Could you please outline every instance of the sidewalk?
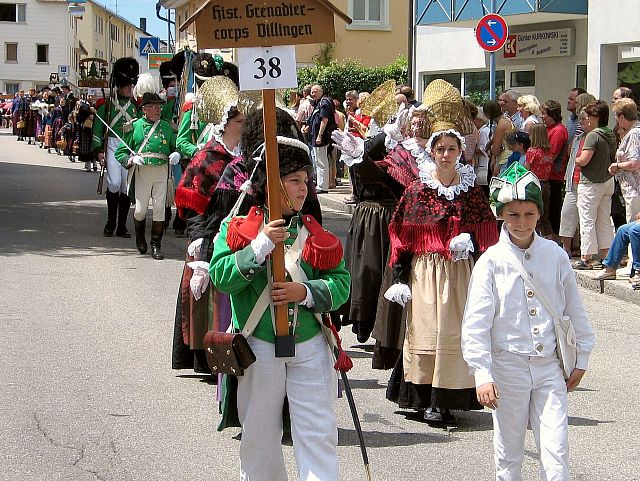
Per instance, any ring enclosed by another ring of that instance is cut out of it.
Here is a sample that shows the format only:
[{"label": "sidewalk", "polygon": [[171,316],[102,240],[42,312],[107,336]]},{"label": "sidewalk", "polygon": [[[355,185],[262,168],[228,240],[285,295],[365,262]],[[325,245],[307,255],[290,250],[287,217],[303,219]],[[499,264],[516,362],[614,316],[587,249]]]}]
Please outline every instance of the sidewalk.
[{"label": "sidewalk", "polygon": [[[628,277],[618,276],[618,279],[614,280],[601,281],[594,279],[602,270],[575,270],[577,281],[579,286],[591,290],[628,302],[638,305],[640,305],[640,290],[634,291],[628,281]],[[352,214],[355,208],[355,204],[346,204],[343,199],[350,194],[349,181],[345,179],[342,186],[332,189],[326,194],[319,194],[318,197],[322,208],[326,208],[345,213]]]}]

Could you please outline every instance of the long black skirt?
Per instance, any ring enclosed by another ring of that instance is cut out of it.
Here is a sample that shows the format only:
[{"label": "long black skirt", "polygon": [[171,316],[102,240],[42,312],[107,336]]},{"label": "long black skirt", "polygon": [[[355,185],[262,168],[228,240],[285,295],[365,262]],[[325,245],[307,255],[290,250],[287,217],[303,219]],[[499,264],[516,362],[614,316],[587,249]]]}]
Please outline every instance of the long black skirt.
[{"label": "long black skirt", "polygon": [[459,389],[453,389],[435,388],[428,384],[415,384],[404,381],[404,374],[402,356],[399,356],[397,360],[389,381],[386,393],[386,398],[391,401],[398,404],[401,409],[425,410],[432,407],[454,410],[482,410],[483,406],[478,402],[475,388]]},{"label": "long black skirt", "polygon": [[370,336],[375,324],[379,297],[388,256],[390,243],[388,229],[391,216],[395,208],[395,202],[378,202],[364,201],[357,205],[353,214],[347,238],[345,253],[345,263],[351,275],[351,291],[349,300],[340,308],[343,326],[352,324],[352,330],[357,336],[359,342],[365,342]]}]

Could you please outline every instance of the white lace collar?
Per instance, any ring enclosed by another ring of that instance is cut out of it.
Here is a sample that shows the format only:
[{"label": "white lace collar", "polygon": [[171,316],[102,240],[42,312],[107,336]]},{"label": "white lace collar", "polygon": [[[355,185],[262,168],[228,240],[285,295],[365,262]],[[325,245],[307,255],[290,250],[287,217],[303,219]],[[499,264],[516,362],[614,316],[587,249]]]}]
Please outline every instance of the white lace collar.
[{"label": "white lace collar", "polygon": [[216,132],[214,130],[213,136],[216,141],[231,155],[235,157],[237,157],[241,155],[241,151],[239,147],[240,146],[237,146],[233,149],[229,149],[224,142],[223,138],[222,133]]},{"label": "white lace collar", "polygon": [[429,187],[438,191],[438,195],[442,195],[448,200],[452,200],[462,192],[467,192],[474,184],[476,175],[472,166],[458,163],[455,168],[459,175],[460,179],[459,183],[449,186],[445,186],[432,175],[436,168],[435,163],[425,165],[426,169],[420,169],[420,176],[421,182]]},{"label": "white lace collar", "polygon": [[426,169],[430,166],[435,165],[433,160],[429,152],[422,147],[414,138],[409,138],[401,142],[402,146],[409,151],[416,161],[416,163],[420,171]]}]

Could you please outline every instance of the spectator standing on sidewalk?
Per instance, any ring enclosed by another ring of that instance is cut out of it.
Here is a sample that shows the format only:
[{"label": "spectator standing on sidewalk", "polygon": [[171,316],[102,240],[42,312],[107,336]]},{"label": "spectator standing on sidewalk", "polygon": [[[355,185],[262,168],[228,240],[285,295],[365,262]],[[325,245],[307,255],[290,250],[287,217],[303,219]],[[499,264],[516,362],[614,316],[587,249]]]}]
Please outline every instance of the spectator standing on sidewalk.
[{"label": "spectator standing on sidewalk", "polygon": [[626,132],[616,152],[616,162],[609,167],[609,171],[620,183],[625,203],[627,222],[632,222],[640,210],[640,125],[637,106],[631,98],[622,98],[615,101],[613,109],[618,126]]},{"label": "spectator standing on sidewalk", "polygon": [[323,88],[319,85],[312,85],[311,90],[312,104],[314,108],[308,121],[308,125],[303,130],[309,137],[309,142],[312,147],[312,154],[316,173],[317,183],[317,193],[328,193],[330,181],[330,173],[328,153],[328,148],[331,142],[331,134],[336,127],[333,103],[329,97],[324,95]]},{"label": "spectator standing on sidewalk", "polygon": [[509,119],[517,130],[523,130],[523,119],[518,109],[518,105],[517,101],[521,96],[520,92],[516,90],[507,90],[500,94],[498,102],[505,118]]}]

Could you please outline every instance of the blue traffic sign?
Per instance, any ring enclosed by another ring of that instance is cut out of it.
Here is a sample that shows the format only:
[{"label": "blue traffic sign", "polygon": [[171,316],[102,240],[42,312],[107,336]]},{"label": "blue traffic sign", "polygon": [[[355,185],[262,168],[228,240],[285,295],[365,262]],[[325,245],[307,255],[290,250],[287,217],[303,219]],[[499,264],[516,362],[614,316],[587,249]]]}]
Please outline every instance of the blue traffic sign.
[{"label": "blue traffic sign", "polygon": [[159,53],[159,37],[141,37],[139,40],[139,52],[140,56],[147,57],[149,53]]},{"label": "blue traffic sign", "polygon": [[508,33],[507,24],[502,16],[495,14],[488,14],[481,18],[477,25],[475,33],[478,43],[483,50],[490,52],[494,52],[503,47],[506,41]]}]

